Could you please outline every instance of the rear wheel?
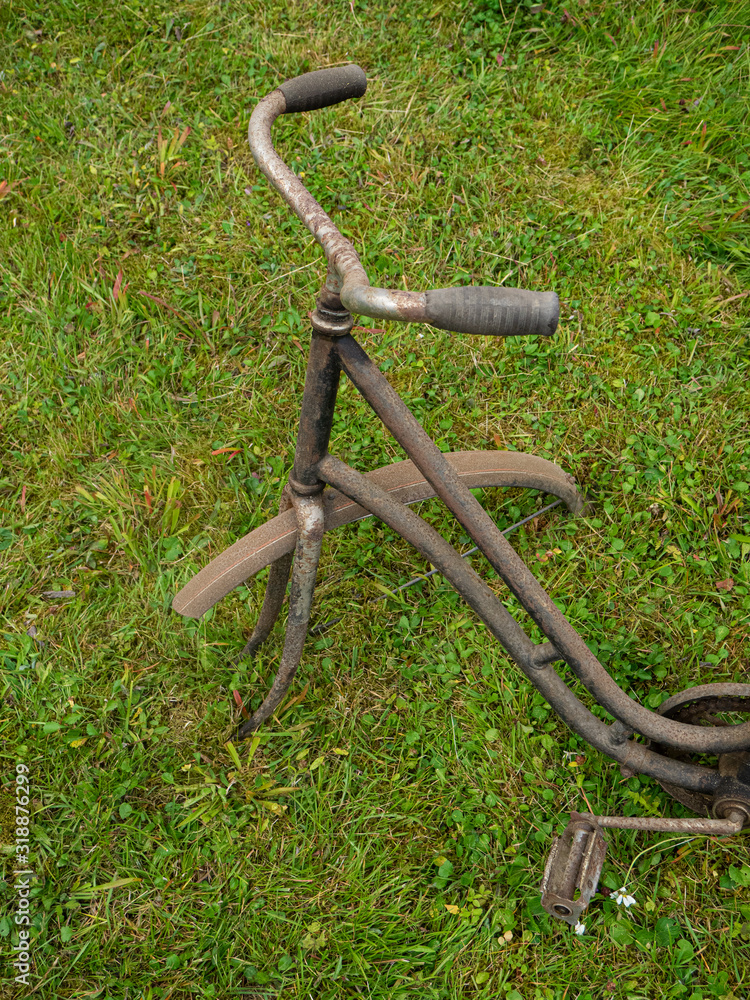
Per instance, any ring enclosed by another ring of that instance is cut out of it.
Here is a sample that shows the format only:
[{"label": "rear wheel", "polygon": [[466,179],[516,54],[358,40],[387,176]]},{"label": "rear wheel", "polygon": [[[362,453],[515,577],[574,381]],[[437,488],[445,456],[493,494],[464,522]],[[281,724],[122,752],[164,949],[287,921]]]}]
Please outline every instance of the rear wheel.
[{"label": "rear wheel", "polygon": [[[749,721],[750,717],[750,684],[720,683],[693,687],[678,693],[663,702],[657,711],[665,718],[688,724],[710,727],[725,727]],[[721,774],[735,774],[744,767],[750,772],[750,750],[720,755],[718,759],[694,754],[651,741],[650,749],[672,759],[693,763],[708,763],[718,767]],[[661,787],[684,806],[699,815],[711,815],[712,795],[688,790],[675,785],[660,781]]]}]

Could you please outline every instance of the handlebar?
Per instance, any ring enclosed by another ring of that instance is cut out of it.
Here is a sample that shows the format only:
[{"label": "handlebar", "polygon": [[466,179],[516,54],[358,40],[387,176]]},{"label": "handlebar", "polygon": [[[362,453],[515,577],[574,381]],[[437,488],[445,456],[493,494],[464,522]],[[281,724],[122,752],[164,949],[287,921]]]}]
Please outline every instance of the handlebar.
[{"label": "handlebar", "polygon": [[556,331],[559,315],[559,299],[554,292],[535,292],[512,288],[488,286],[453,287],[418,293],[377,288],[345,281],[340,292],[341,303],[351,312],[377,319],[407,322],[421,322],[450,332],[497,336],[551,336]]},{"label": "handlebar", "polygon": [[459,333],[501,336],[552,335],[556,329],[559,313],[557,294],[498,287],[447,288],[418,293],[371,287],[354,246],[341,233],[316,200],[276,153],[271,140],[271,126],[278,115],[318,109],[363,96],[367,86],[366,76],[360,66],[352,65],[316,71],[286,81],[259,102],[251,115],[248,137],[258,167],[324,248],[328,264],[327,289],[338,294],[344,307],[351,312],[377,319],[427,323],[438,328]]},{"label": "handlebar", "polygon": [[461,333],[501,336],[527,336],[532,335],[551,336],[555,332],[559,317],[559,299],[554,292],[536,292],[512,288],[482,286],[478,287],[448,288],[426,292],[426,321],[431,325],[441,329]]},{"label": "handlebar", "polygon": [[315,71],[290,79],[277,88],[283,93],[286,101],[285,114],[315,110],[334,105],[348,99],[361,97],[366,93],[367,81],[364,71],[355,63],[346,66]]}]

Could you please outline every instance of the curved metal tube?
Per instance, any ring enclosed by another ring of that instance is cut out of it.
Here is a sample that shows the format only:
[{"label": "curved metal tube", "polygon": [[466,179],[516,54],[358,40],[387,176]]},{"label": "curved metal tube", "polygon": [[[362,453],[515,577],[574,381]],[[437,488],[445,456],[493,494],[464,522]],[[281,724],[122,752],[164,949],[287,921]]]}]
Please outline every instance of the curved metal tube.
[{"label": "curved metal tube", "polygon": [[372,288],[354,246],[340,232],[329,216],[277,153],[271,139],[271,127],[276,118],[286,111],[286,100],[281,90],[277,88],[257,104],[250,118],[248,137],[253,155],[260,170],[309,230],[324,250],[329,267],[329,290],[339,293],[344,306],[353,313],[381,319],[411,322],[429,322],[426,313],[426,294]]},{"label": "curved metal tube", "polygon": [[246,738],[270,716],[283,699],[296,674],[307,633],[314,589],[324,530],[324,516],[322,496],[298,497],[292,491],[290,497],[298,519],[298,537],[295,554],[289,605],[289,614],[284,646],[280,664],[271,688],[263,702],[250,718],[239,729],[237,738],[241,740]]},{"label": "curved metal tube", "polygon": [[388,321],[421,322],[428,322],[427,315],[426,294],[406,291],[391,290],[363,285],[355,282],[352,278],[346,277],[340,293],[342,303],[350,312]]},{"label": "curved metal tube", "polygon": [[420,517],[362,475],[329,454],[317,465],[320,477],[386,523],[422,553],[448,580],[498,639],[532,682],[568,725],[594,747],[635,771],[697,791],[713,792],[721,780],[719,773],[704,767],[679,761],[654,753],[641,744],[620,738],[619,729],[607,726],[586,708],[549,664],[540,668],[534,664],[534,652],[537,648],[484,582],[441,535]]},{"label": "curved metal tube", "polygon": [[340,232],[328,215],[292,171],[281,159],[273,147],[271,136],[271,126],[277,117],[286,111],[286,100],[281,90],[276,89],[258,103],[251,116],[248,132],[248,137],[253,155],[259,168],[320,244],[325,252],[329,265],[343,281],[346,276],[356,284],[369,285],[369,281],[354,247]]}]

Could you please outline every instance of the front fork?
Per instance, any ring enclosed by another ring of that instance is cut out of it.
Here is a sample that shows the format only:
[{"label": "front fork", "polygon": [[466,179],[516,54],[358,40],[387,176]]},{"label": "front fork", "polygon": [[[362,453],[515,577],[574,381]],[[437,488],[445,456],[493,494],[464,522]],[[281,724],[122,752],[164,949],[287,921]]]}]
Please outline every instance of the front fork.
[{"label": "front fork", "polygon": [[[323,490],[325,485],[317,476],[317,465],[327,455],[341,370],[335,346],[337,337],[348,334],[353,324],[352,317],[341,305],[338,295],[329,288],[330,278],[317,300],[317,307],[312,316],[312,338],[306,374],[293,470],[280,500],[280,513],[293,505],[296,516],[298,533],[293,565],[288,624],[280,666],[269,693],[260,706],[238,731],[238,739],[245,739],[270,716],[283,699],[296,674],[307,634],[324,529]],[[269,635],[283,604],[292,558],[291,553],[272,564],[260,616],[251,637],[239,657],[252,655]]]}]

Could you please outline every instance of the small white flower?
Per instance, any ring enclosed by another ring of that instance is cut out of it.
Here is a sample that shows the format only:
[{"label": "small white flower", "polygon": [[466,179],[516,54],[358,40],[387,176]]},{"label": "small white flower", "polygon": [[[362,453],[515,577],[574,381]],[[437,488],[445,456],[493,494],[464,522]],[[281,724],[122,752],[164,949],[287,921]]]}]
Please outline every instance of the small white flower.
[{"label": "small white flower", "polygon": [[418,333],[417,336],[418,339],[424,339],[424,334]]},{"label": "small white flower", "polygon": [[576,935],[582,936],[585,932],[585,925],[579,921],[576,924],[574,928]]},{"label": "small white flower", "polygon": [[616,891],[615,895],[616,903],[619,905],[623,905],[627,908],[636,905],[636,901],[634,897],[628,894],[625,886]]}]

